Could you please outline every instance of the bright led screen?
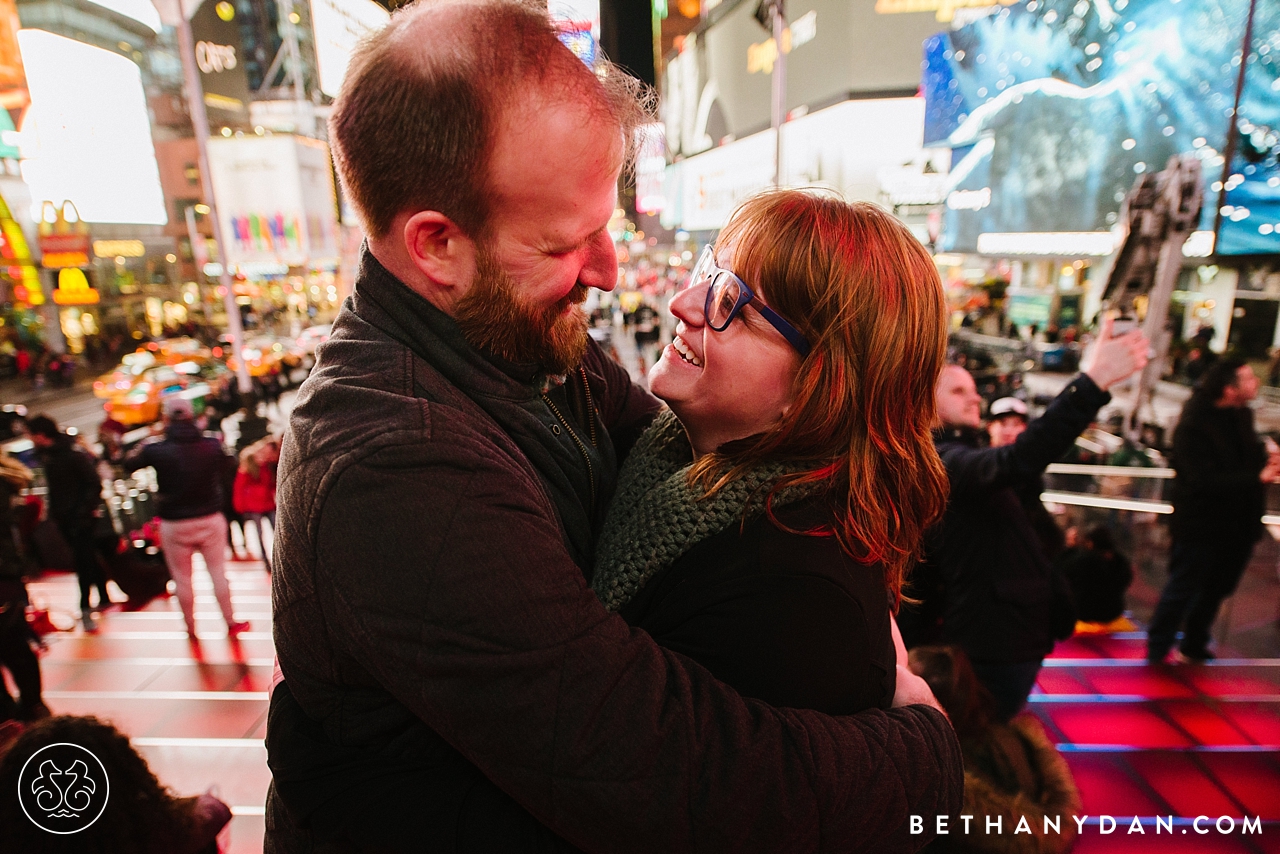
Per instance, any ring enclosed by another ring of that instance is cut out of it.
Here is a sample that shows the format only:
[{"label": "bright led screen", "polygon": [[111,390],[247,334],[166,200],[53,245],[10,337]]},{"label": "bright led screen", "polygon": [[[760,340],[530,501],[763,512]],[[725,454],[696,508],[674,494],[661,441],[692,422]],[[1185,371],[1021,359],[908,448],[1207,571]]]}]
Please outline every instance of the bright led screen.
[{"label": "bright led screen", "polygon": [[92,0],[95,4],[111,10],[142,23],[158,33],[161,29],[161,18],[155,6],[148,0]]},{"label": "bright led screen", "polygon": [[338,95],[354,48],[364,36],[385,26],[389,19],[389,14],[384,8],[369,0],[311,0],[312,19],[321,90],[332,98]]},{"label": "bright led screen", "polygon": [[89,222],[112,223],[164,224],[167,220],[139,67],[123,56],[40,30],[20,30],[18,37],[32,102],[20,133],[23,175],[34,202],[73,200],[82,218]]},{"label": "bright led screen", "polygon": [[1027,0],[925,42],[926,143],[954,148],[951,188],[970,200],[987,191],[984,205],[948,206],[939,249],[973,251],[981,233],[1076,232],[1110,229],[1137,173],[1161,169],[1172,154],[1194,151],[1202,160],[1206,189],[1202,229],[1212,229],[1218,206],[1225,212],[1217,250],[1223,254],[1280,253],[1280,3],[1258,1],[1239,120],[1241,144],[1227,174],[1226,196],[1222,197],[1223,155],[1234,99],[1249,0]]}]

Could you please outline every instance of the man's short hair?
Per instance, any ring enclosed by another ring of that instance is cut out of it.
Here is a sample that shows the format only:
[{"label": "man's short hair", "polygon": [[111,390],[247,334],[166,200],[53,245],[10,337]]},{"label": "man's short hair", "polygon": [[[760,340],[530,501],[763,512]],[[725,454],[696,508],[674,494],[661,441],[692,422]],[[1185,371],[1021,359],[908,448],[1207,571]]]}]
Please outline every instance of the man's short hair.
[{"label": "man's short hair", "polygon": [[[435,210],[447,216],[474,240],[484,237],[490,222],[488,163],[503,115],[518,100],[541,94],[598,113],[625,134],[630,162],[637,129],[649,116],[643,85],[601,58],[591,70],[561,43],[543,5],[515,0],[421,0],[394,12],[389,24],[362,44],[353,55],[330,121],[330,136],[343,186],[372,238],[386,237],[396,217],[408,210]],[[423,15],[439,18],[442,24],[426,40],[414,22]]]},{"label": "man's short hair", "polygon": [[52,418],[47,415],[42,414],[33,417],[27,421],[27,432],[33,436],[38,436],[49,439],[55,439],[61,434],[57,424]]}]

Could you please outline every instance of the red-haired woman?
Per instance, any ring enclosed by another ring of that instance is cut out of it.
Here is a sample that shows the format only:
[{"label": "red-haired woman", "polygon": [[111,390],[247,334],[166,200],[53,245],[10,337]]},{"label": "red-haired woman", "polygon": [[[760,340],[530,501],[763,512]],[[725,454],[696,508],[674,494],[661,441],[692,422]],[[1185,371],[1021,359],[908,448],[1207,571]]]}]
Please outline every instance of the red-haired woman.
[{"label": "red-haired woman", "polygon": [[816,709],[833,715],[933,700],[895,648],[893,619],[905,573],[918,554],[924,532],[945,509],[946,477],[931,438],[935,384],[945,358],[945,300],[933,261],[902,223],[877,207],[804,191],[775,191],[745,202],[703,257],[670,307],[678,322],[675,338],[649,376],[651,390],[669,405],[628,457],[600,543],[592,585],[604,603],[671,650],[688,655],[744,694],[778,706]]}]

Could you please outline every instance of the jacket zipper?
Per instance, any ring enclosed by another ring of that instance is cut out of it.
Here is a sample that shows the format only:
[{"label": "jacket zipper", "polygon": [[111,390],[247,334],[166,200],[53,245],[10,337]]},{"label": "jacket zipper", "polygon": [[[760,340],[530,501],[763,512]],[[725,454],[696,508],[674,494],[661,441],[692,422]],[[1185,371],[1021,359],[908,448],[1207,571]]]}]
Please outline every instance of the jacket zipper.
[{"label": "jacket zipper", "polygon": [[596,430],[596,413],[588,380],[584,369],[580,367],[578,372],[584,389],[586,401],[586,411],[591,442],[592,446],[598,448],[598,444]]},{"label": "jacket zipper", "polygon": [[[571,425],[547,394],[540,395],[546,404],[563,426],[577,447],[587,467],[589,479],[591,500],[593,511],[597,502],[595,476],[588,450]],[[586,392],[592,445],[596,446],[596,441],[592,403],[589,387],[583,375],[583,382]]]}]

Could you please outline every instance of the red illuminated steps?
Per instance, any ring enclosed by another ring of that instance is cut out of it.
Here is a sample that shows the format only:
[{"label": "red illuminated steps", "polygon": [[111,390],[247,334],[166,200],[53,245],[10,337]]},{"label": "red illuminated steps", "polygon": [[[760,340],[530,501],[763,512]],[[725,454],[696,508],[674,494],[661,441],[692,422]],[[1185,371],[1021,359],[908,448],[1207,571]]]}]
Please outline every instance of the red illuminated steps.
[{"label": "red illuminated steps", "polygon": [[[1148,666],[1145,661],[1145,634],[1079,636],[1061,644],[1046,662],[1029,703],[1066,758],[1081,791],[1087,823],[1075,851],[1082,852],[1280,852],[1280,659],[1222,659],[1202,665]],[[1242,833],[1242,817],[1259,818],[1258,833]],[[1110,833],[1101,833],[1100,816],[1107,815],[1117,822]],[[1129,832],[1133,816],[1139,816],[1143,833]],[[1156,826],[1157,815],[1174,827]]]}]

